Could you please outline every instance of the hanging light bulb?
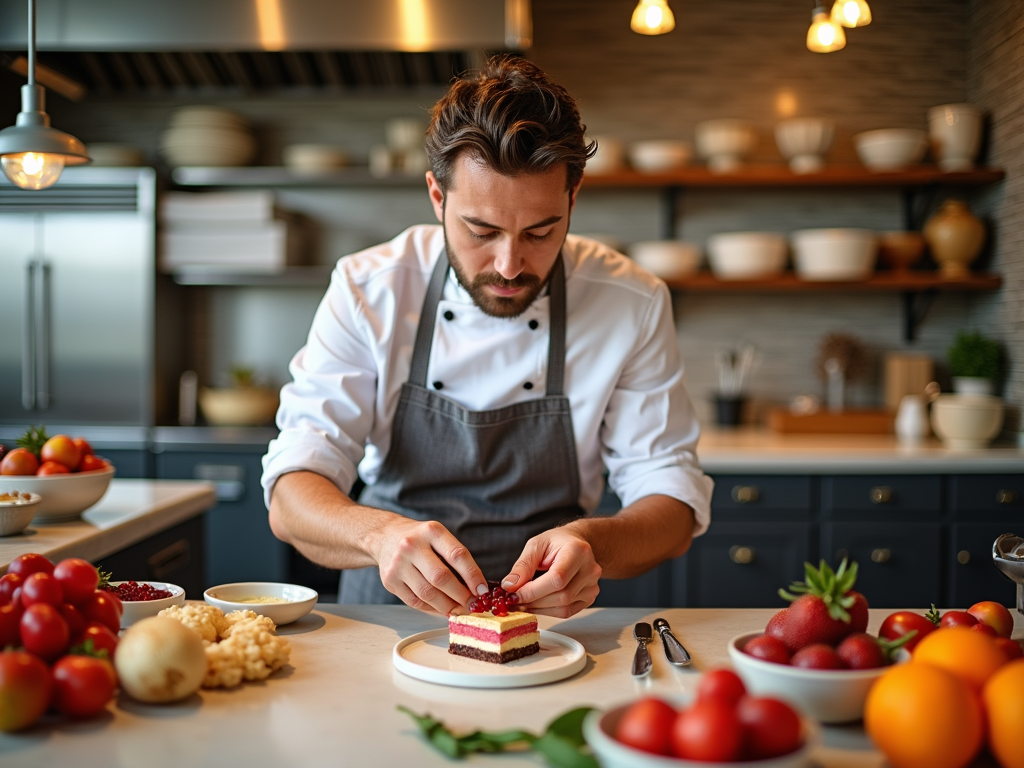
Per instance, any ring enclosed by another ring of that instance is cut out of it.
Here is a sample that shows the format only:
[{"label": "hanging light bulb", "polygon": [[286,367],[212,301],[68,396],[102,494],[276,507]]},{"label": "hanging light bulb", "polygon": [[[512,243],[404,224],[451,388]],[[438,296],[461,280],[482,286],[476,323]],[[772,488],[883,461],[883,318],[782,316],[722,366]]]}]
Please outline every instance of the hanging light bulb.
[{"label": "hanging light bulb", "polygon": [[868,25],[872,21],[871,11],[866,0],[836,0],[831,11],[831,20],[845,27],[850,28],[860,27]]},{"label": "hanging light bulb", "polygon": [[806,44],[810,51],[824,53],[836,51],[845,47],[846,39],[842,26],[832,20],[823,6],[817,6],[812,13],[812,23],[808,31]]},{"label": "hanging light bulb", "polygon": [[52,186],[59,178],[65,166],[87,163],[90,159],[83,143],[71,135],[52,128],[44,107],[45,91],[35,83],[35,0],[28,0],[28,83],[22,87],[22,111],[18,114],[15,125],[0,131],[0,166],[11,182],[21,188],[37,190]]},{"label": "hanging light bulb", "polygon": [[663,34],[672,31],[676,25],[673,13],[666,0],[640,0],[633,12],[630,25],[632,30],[640,34],[653,35]]}]

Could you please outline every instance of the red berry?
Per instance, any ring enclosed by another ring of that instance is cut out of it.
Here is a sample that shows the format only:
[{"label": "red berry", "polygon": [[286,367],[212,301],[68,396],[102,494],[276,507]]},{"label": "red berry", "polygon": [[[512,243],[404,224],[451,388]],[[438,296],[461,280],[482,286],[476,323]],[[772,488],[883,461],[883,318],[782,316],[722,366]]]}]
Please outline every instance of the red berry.
[{"label": "red berry", "polygon": [[513,607],[517,605],[521,602],[521,598],[517,592],[507,593],[506,600],[508,606]]},{"label": "red berry", "polygon": [[840,643],[836,650],[836,654],[850,669],[869,669],[883,667],[889,663],[885,653],[876,638],[866,633],[856,633],[848,636]]},{"label": "red berry", "polygon": [[503,617],[510,615],[507,606],[503,603],[501,603],[492,609],[492,615],[497,616]]},{"label": "red berry", "polygon": [[805,647],[794,653],[791,662],[793,666],[812,669],[842,669],[847,668],[846,663],[840,658],[832,647],[823,643],[817,643]]},{"label": "red berry", "polygon": [[784,630],[785,622],[789,612],[788,607],[779,611],[771,618],[766,626],[764,634],[784,642]]},{"label": "red berry", "polygon": [[105,586],[106,591],[116,596],[123,601],[134,602],[154,600],[170,597],[172,592],[166,590],[158,589],[147,583],[140,584],[132,580],[116,585],[109,585]]},{"label": "red berry", "polygon": [[777,637],[766,634],[750,639],[743,648],[744,652],[756,658],[771,662],[790,665],[791,656],[783,641]]},{"label": "red berry", "polygon": [[482,613],[486,611],[479,599],[473,599],[468,603],[468,608],[471,613]]},{"label": "red berry", "polygon": [[504,589],[500,587],[495,587],[491,592],[492,598],[500,598],[505,597],[506,593]]}]

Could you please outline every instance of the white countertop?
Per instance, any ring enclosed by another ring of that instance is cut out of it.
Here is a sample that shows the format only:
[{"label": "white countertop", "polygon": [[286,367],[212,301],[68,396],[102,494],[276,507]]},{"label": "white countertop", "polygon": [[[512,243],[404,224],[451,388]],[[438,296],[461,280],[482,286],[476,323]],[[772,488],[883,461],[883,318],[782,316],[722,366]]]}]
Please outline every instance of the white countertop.
[{"label": "white countertop", "polygon": [[49,524],[32,523],[22,534],[0,538],[0,574],[4,573],[12,560],[24,553],[33,552],[46,555],[53,563],[67,557],[78,557],[94,562],[204,512],[216,503],[213,484],[204,482],[113,479],[103,499],[84,512],[81,519],[68,522]]},{"label": "white countertop", "polygon": [[781,434],[762,429],[742,428],[733,430],[705,428],[699,443],[698,454],[702,466],[708,473],[755,472],[779,474],[819,474],[901,473],[918,474],[974,473],[1024,473],[1024,449],[1016,446],[998,444],[978,450],[953,450],[946,448],[934,438],[915,445],[902,444],[893,435]]},{"label": "white countertop", "polygon": [[[530,688],[494,690],[456,688],[415,680],[394,669],[391,656],[395,643],[411,634],[444,626],[444,621],[404,607],[319,605],[311,615],[280,630],[292,643],[291,663],[262,684],[244,684],[239,689],[203,691],[176,705],[144,705],[122,696],[108,707],[109,715],[76,724],[49,716],[25,733],[0,736],[0,763],[6,768],[73,765],[77,768],[235,768],[423,766],[451,767],[454,763],[427,746],[410,718],[395,710],[398,704],[439,718],[454,730],[523,728],[538,733],[558,714],[582,704],[608,708],[646,694],[669,696],[692,693],[700,671],[728,664],[727,643],[733,636],[763,628],[775,609],[589,609],[564,622],[541,618],[541,626],[580,641],[589,655],[584,669],[568,680]],[[653,672],[638,682],[628,674],[633,653],[632,625],[663,615],[695,659],[693,668],[670,668],[657,641],[652,646]],[[858,724],[824,728],[824,741],[815,758],[823,768],[881,768],[883,761]],[[545,765],[537,755],[473,756],[466,764],[502,768]],[[872,610],[870,630],[875,631],[890,609]],[[1024,617],[1015,613],[1015,638],[1024,635]]]}]

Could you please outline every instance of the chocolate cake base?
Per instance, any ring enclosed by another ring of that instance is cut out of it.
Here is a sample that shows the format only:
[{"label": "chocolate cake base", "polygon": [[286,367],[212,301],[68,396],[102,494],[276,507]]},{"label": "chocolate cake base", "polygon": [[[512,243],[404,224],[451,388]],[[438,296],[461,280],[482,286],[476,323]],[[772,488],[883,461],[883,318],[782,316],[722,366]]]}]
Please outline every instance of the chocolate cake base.
[{"label": "chocolate cake base", "polygon": [[539,643],[534,643],[527,646],[511,649],[502,653],[487,652],[471,647],[458,644],[450,644],[448,651],[451,654],[488,662],[501,664],[529,656],[539,652]]}]

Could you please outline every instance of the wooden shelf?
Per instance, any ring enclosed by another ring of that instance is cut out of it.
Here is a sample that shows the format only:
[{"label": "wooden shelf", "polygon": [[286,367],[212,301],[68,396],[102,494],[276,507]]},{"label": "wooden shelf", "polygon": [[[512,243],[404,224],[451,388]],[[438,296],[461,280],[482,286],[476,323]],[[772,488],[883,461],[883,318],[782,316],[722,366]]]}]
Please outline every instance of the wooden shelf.
[{"label": "wooden shelf", "polygon": [[171,176],[174,183],[181,186],[232,187],[310,187],[318,188],[341,187],[425,187],[424,174],[410,174],[396,173],[380,176],[372,175],[367,167],[344,168],[329,172],[312,174],[300,173],[284,167],[257,166],[253,167],[178,167],[173,170]]},{"label": "wooden shelf", "polygon": [[825,186],[840,187],[909,187],[933,185],[978,186],[1000,181],[1005,177],[1005,172],[999,169],[981,168],[966,172],[945,172],[935,166],[920,165],[893,172],[873,172],[860,165],[838,166],[826,166],[820,173],[796,174],[783,165],[749,165],[741,168],[734,173],[713,173],[703,166],[685,167],[668,173],[644,174],[629,169],[607,174],[584,175],[583,188],[660,187],[821,187]]},{"label": "wooden shelf", "polygon": [[947,279],[935,272],[919,271],[893,272],[876,272],[869,280],[857,281],[809,281],[800,279],[791,271],[774,278],[759,280],[721,280],[709,272],[701,272],[687,278],[665,281],[671,290],[705,292],[749,292],[772,293],[810,292],[899,293],[931,291],[978,292],[996,290],[1002,285],[1002,277],[994,274],[975,274],[962,279]]}]

